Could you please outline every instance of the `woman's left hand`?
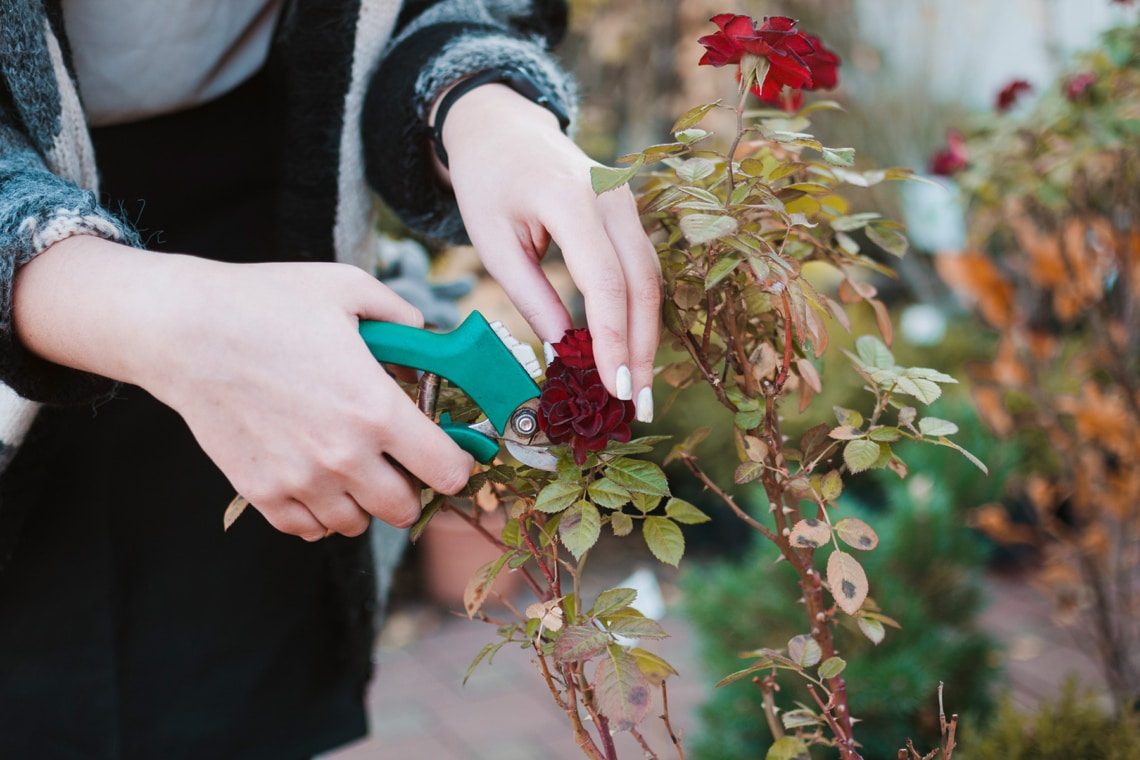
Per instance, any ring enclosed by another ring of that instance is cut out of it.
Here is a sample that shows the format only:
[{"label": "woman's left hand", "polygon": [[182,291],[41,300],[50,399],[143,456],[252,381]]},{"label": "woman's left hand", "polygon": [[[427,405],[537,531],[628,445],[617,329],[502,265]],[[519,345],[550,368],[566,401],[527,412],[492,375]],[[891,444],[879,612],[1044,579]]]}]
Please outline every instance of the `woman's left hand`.
[{"label": "woman's left hand", "polygon": [[650,422],[653,415],[653,364],[660,332],[661,274],[655,249],[644,232],[632,193],[627,185],[597,196],[591,187],[590,168],[596,165],[561,130],[553,114],[502,84],[487,84],[473,89],[454,102],[443,125],[443,142],[450,160],[449,178],[469,235],[487,268],[542,340],[553,344],[572,326],[568,312],[539,264],[551,240],[558,244],[574,281],[584,298],[587,323],[593,337],[596,362],[604,384],[611,394],[622,399],[636,398],[637,419]]}]

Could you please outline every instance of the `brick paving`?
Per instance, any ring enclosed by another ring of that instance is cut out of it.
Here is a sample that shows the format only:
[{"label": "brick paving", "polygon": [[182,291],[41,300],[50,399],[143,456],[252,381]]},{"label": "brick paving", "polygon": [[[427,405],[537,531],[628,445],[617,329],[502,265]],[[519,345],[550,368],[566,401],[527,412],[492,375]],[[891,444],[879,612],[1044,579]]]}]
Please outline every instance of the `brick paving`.
[{"label": "brick paving", "polygon": [[[496,634],[491,626],[468,620],[426,603],[411,603],[394,612],[377,648],[378,672],[369,699],[372,733],[368,739],[324,756],[322,760],[535,760],[579,760],[585,756],[574,744],[567,720],[553,703],[527,649],[503,648],[490,666],[481,664],[465,686],[461,683],[470,661]],[[1101,684],[1093,662],[1076,647],[1072,635],[1049,624],[1049,604],[1022,579],[994,574],[989,580],[991,601],[981,623],[1006,644],[1006,682],[1018,704],[1028,706],[1057,692],[1058,685],[1071,673],[1077,673],[1086,687]],[[695,713],[712,680],[699,666],[692,633],[680,615],[669,611],[662,621],[671,638],[645,644],[673,664],[682,676],[670,680],[670,712],[675,728],[695,728]],[[661,721],[650,717],[644,725],[646,738],[661,758],[675,757]],[[644,757],[627,733],[617,735],[619,755],[624,758]]]}]

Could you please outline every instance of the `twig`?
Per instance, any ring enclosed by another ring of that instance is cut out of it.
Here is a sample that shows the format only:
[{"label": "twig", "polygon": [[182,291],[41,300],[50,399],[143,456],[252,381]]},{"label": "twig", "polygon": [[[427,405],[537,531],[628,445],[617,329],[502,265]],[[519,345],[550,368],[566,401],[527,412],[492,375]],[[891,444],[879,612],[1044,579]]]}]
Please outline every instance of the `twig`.
[{"label": "twig", "polygon": [[953,714],[948,722],[946,718],[943,700],[943,692],[944,686],[943,682],[939,682],[938,692],[939,706],[940,729],[942,740],[942,749],[945,760],[951,760],[953,752],[956,747],[956,741],[955,736],[958,719],[958,714]]},{"label": "twig", "polygon": [[680,741],[680,737],[674,730],[671,723],[668,702],[667,688],[665,680],[661,684],[663,707],[663,712],[661,717],[677,752],[679,760],[685,760],[684,752]]},{"label": "twig", "polygon": [[821,710],[823,715],[836,738],[841,757],[845,760],[864,760],[851,745],[851,739],[840,727],[832,714],[831,709],[822,701],[813,685],[808,684],[807,688]]},{"label": "twig", "polygon": [[770,676],[756,676],[751,680],[762,690],[763,710],[770,730],[775,740],[782,738],[785,734],[784,727],[778,717],[774,694],[775,690],[774,677]]},{"label": "twig", "polygon": [[777,536],[766,526],[756,520],[741,508],[730,495],[717,485],[698,465],[695,457],[687,453],[680,456],[691,472],[710,490],[715,494],[742,520],[751,527],[759,532],[771,541],[778,544]]},{"label": "twig", "polygon": [[630,733],[638,742],[645,754],[644,757],[648,760],[659,760],[659,757],[645,739],[643,735],[635,728],[631,728]]}]

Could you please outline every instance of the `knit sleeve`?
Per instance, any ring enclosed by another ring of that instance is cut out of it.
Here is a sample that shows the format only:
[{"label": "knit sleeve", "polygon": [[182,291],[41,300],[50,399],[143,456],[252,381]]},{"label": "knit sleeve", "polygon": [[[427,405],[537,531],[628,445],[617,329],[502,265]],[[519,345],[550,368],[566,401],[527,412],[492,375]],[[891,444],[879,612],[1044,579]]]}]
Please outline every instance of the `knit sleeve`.
[{"label": "knit sleeve", "polygon": [[446,0],[430,2],[410,2],[401,17],[396,34],[372,78],[366,98],[362,122],[367,180],[395,213],[414,229],[448,241],[462,241],[467,238],[453,193],[439,182],[434,171],[427,117],[432,104],[444,90],[459,79],[505,65],[521,71],[543,86],[572,119],[576,112],[576,85],[549,54],[550,47],[562,39],[566,22],[565,0]]},{"label": "knit sleeve", "polygon": [[12,287],[15,274],[19,267],[53,244],[73,235],[86,234],[132,243],[134,234],[98,205],[95,195],[52,173],[6,113],[4,99],[0,97],[0,380],[27,399],[52,403],[81,403],[110,392],[114,384],[105,378],[71,369],[41,359],[26,349],[16,337],[12,317]]}]

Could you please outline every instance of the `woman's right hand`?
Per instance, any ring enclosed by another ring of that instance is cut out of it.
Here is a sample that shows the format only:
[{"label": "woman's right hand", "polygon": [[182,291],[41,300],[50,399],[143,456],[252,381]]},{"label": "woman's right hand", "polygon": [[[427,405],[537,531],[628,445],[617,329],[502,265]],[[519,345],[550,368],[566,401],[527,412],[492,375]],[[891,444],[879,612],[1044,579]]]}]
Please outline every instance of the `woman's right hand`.
[{"label": "woman's right hand", "polygon": [[78,236],[59,242],[19,269],[14,290],[14,321],[20,338],[29,349],[49,360],[141,386],[180,413],[204,450],[234,485],[278,530],[315,541],[331,531],[354,536],[364,531],[370,514],[396,526],[409,526],[420,514],[419,488],[401,468],[441,493],[455,493],[465,485],[475,461],[423,414],[369,352],[358,334],[359,319],[423,326],[419,311],[367,274],[347,265],[315,263],[226,264],[193,257],[147,253],[89,236]]}]

